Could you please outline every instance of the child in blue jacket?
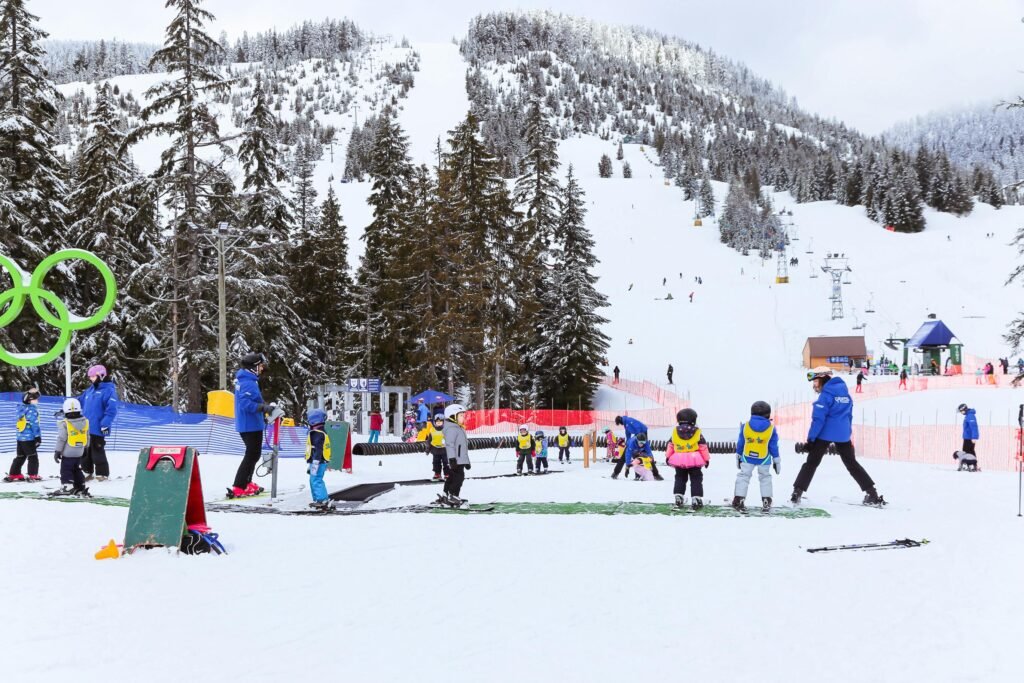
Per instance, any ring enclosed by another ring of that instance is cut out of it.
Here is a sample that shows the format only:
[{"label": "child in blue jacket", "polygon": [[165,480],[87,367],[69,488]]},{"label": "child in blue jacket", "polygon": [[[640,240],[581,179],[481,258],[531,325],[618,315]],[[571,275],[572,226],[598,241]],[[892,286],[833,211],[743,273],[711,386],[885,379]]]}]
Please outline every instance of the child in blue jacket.
[{"label": "child in blue jacket", "polygon": [[[33,387],[24,393],[22,403],[18,410],[16,424],[16,455],[11,466],[9,474],[3,478],[5,482],[33,481],[41,480],[39,473],[38,447],[41,443],[41,433],[37,406],[40,396],[39,390]],[[27,459],[27,478],[21,474],[21,470]]]},{"label": "child in blue jacket", "polygon": [[536,469],[536,473],[540,474],[543,466],[543,472],[548,472],[548,444],[543,431],[539,430],[534,435],[536,444],[535,451]]},{"label": "child in blue jacket", "polygon": [[755,467],[758,472],[763,513],[771,509],[773,495],[771,471],[773,467],[777,475],[781,473],[781,464],[778,446],[778,435],[771,423],[771,407],[765,401],[756,401],[751,408],[751,416],[747,423],[741,424],[736,448],[738,473],[736,480],[732,507],[742,511],[745,507],[745,501],[751,477]]},{"label": "child in blue jacket", "polygon": [[310,489],[313,500],[309,507],[328,510],[331,504],[323,478],[332,454],[330,440],[324,431],[324,427],[327,417],[325,411],[318,409],[309,411],[307,418],[309,429],[307,440],[305,459],[308,464],[308,473],[310,477]]}]

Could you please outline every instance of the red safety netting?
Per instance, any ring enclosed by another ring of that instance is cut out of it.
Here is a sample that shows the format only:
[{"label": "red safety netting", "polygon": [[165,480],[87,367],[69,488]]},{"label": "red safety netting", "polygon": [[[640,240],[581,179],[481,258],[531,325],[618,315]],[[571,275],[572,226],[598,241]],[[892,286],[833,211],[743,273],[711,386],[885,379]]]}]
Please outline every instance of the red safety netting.
[{"label": "red safety netting", "polygon": [[656,408],[623,411],[589,410],[507,409],[466,411],[466,430],[476,435],[487,434],[514,434],[520,424],[527,424],[531,430],[538,428],[554,428],[565,426],[573,430],[596,430],[605,426],[613,426],[616,415],[628,415],[636,418],[650,427],[669,427],[676,424],[675,415],[678,410],[689,406],[689,402],[673,392],[646,381],[621,380],[617,383],[612,377],[605,377],[602,383],[619,391],[650,400],[660,406]]}]

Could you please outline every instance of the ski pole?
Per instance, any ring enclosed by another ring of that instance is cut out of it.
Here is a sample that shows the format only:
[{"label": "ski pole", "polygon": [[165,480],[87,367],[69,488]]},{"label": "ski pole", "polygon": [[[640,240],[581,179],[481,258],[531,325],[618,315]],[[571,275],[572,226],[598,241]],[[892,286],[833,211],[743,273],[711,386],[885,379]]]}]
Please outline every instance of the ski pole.
[{"label": "ski pole", "polygon": [[1024,477],[1024,404],[1020,404],[1019,410],[1018,421],[1019,428],[1018,435],[1018,518],[1022,516],[1021,504],[1022,500],[1022,477]]}]

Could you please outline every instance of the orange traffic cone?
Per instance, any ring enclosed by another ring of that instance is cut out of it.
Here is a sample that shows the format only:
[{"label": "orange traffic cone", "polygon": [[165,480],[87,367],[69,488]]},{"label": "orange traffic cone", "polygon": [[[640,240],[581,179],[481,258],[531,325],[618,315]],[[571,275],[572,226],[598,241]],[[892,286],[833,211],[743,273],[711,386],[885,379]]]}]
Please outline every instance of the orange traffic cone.
[{"label": "orange traffic cone", "polygon": [[96,560],[111,559],[116,559],[120,557],[120,552],[117,545],[112,538],[109,543],[94,555]]}]

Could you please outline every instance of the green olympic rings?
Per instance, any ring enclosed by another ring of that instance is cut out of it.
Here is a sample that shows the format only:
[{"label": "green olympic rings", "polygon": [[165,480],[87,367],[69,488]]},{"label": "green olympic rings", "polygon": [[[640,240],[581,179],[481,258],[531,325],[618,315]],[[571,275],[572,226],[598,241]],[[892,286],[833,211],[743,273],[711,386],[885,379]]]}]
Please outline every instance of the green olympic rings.
[{"label": "green olympic rings", "polygon": [[[59,336],[55,345],[46,353],[25,353],[13,354],[0,345],[0,361],[19,367],[37,367],[53,361],[62,354],[70,342],[72,333],[99,325],[113,309],[116,300],[117,290],[114,275],[110,268],[93,253],[79,249],[64,249],[44,259],[30,276],[29,285],[25,285],[27,274],[12,260],[0,253],[0,268],[12,279],[13,287],[0,295],[0,312],[6,306],[7,310],[0,314],[0,328],[4,328],[16,320],[23,310],[27,299],[31,300],[33,308],[43,321],[59,330]],[[106,291],[104,299],[96,313],[86,319],[72,315],[65,303],[52,292],[43,288],[43,282],[47,274],[58,264],[70,260],[81,260],[95,267],[103,279]]]}]

